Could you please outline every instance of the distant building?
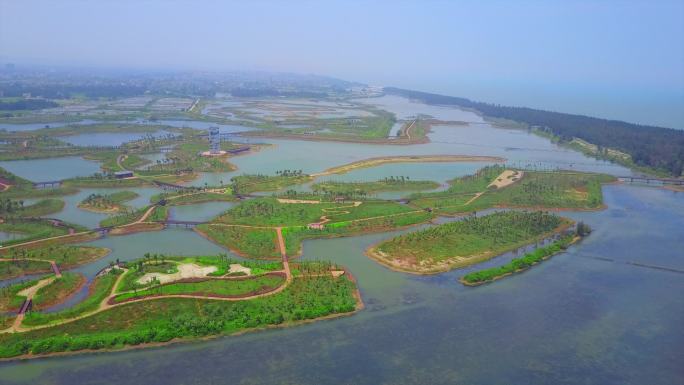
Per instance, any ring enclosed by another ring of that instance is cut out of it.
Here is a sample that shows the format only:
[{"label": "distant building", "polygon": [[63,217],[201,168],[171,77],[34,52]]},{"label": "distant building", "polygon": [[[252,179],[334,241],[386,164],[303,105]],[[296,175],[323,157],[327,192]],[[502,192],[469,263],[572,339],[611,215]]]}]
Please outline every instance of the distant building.
[{"label": "distant building", "polygon": [[121,179],[130,178],[134,176],[133,172],[131,171],[118,171],[114,173],[115,178],[117,179]]},{"label": "distant building", "polygon": [[315,230],[323,230],[324,228],[324,224],[322,223],[311,223],[307,225],[308,229]]}]

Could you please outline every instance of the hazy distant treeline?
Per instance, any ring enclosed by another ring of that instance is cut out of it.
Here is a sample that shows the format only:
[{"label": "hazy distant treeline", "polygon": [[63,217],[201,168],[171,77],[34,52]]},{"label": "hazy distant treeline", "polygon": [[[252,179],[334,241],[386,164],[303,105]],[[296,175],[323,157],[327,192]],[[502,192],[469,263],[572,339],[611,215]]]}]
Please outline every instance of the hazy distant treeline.
[{"label": "hazy distant treeline", "polygon": [[55,107],[59,105],[54,102],[49,100],[39,99],[18,99],[20,100],[4,101],[0,101],[0,111],[25,110],[34,110]]},{"label": "hazy distant treeline", "polygon": [[564,113],[553,112],[523,107],[511,107],[472,101],[468,99],[389,87],[385,89],[386,92],[420,100],[429,104],[454,105],[474,109],[489,117],[507,119],[525,123],[531,126],[547,127],[563,140],[570,140],[575,137],[605,148],[613,148],[629,154],[635,164],[663,170],[674,176],[681,176],[684,165],[684,131],[660,127],[634,124],[625,122]]}]

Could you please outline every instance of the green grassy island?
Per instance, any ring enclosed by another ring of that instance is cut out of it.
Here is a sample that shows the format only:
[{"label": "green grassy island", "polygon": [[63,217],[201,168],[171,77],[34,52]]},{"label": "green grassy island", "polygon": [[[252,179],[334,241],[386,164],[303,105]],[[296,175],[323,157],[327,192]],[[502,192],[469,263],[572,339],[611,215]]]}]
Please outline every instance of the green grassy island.
[{"label": "green grassy island", "polygon": [[64,208],[65,204],[64,200],[51,198],[49,199],[43,199],[33,204],[26,206],[22,200],[15,200],[7,198],[0,200],[0,217],[5,218],[36,217],[44,216],[60,212]]},{"label": "green grassy island", "polygon": [[509,211],[495,213],[479,217],[467,217],[460,221],[452,222],[405,234],[383,242],[369,249],[367,253],[373,259],[393,269],[407,272],[423,274],[436,273],[467,266],[487,260],[505,252],[536,242],[562,231],[571,225],[573,221],[545,212],[527,212]]},{"label": "green grassy island", "polygon": [[[146,258],[121,265],[115,265],[101,272],[92,284],[87,298],[72,308],[50,313],[32,311],[15,320],[10,317],[2,318],[2,326],[10,329],[0,330],[0,358],[31,358],[57,353],[76,352],[86,350],[119,349],[153,343],[165,343],[241,332],[275,326],[288,326],[312,320],[350,314],[363,307],[353,279],[344,269],[331,263],[318,261],[300,262],[292,270],[286,260],[282,263],[232,260],[225,256],[171,257],[146,254]],[[0,293],[0,303],[7,308],[15,306],[18,287],[12,287]],[[39,291],[51,292],[57,281],[53,279],[52,283],[43,286]],[[35,285],[34,281],[23,283],[22,289]]]},{"label": "green grassy island", "polygon": [[134,199],[139,196],[137,193],[130,191],[120,191],[110,194],[91,194],[78,204],[79,208],[90,211],[106,213],[117,213],[127,209],[122,203]]},{"label": "green grassy island", "polygon": [[558,239],[548,246],[540,247],[520,258],[515,258],[505,265],[477,271],[466,274],[459,281],[467,286],[476,286],[495,281],[510,275],[524,271],[537,264],[565,250],[571,244],[580,239],[580,235],[572,234]]}]

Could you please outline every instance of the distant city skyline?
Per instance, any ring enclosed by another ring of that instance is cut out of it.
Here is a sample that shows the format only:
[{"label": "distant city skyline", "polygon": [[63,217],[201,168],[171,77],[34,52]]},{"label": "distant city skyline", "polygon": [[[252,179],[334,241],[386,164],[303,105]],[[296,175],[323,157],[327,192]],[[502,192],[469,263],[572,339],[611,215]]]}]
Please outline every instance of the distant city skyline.
[{"label": "distant city skyline", "polygon": [[516,2],[514,8],[504,1],[416,2],[303,2],[134,1],[100,2],[70,1],[0,1],[0,61],[4,63],[161,69],[256,70],[317,74],[352,81],[414,89],[515,106],[525,106],[684,129],[684,1],[601,1]]}]

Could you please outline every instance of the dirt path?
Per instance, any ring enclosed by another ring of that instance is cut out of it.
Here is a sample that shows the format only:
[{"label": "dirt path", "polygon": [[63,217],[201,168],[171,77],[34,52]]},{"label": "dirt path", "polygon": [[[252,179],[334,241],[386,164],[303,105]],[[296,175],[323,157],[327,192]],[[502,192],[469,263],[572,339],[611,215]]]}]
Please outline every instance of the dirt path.
[{"label": "dirt path", "polygon": [[416,119],[414,119],[412,123],[408,126],[405,132],[409,142],[411,141],[411,137],[410,130],[412,129],[416,122]]},{"label": "dirt path", "polygon": [[147,210],[143,215],[143,216],[134,222],[133,223],[122,226],[121,227],[133,225],[141,223],[146,221],[146,220],[151,214],[156,207],[156,205],[151,205]]},{"label": "dirt path", "polygon": [[28,300],[33,298],[39,289],[48,285],[57,278],[55,277],[50,277],[39,281],[36,285],[30,287],[22,290],[17,293],[18,296],[24,296]]},{"label": "dirt path", "polygon": [[287,286],[292,280],[292,276],[291,271],[289,266],[289,262],[286,253],[286,248],[284,240],[282,233],[282,227],[276,227],[277,237],[280,251],[282,259],[283,266],[286,276],[286,284],[282,286]]},{"label": "dirt path", "polygon": [[[483,190],[483,192],[479,192],[474,195],[473,197],[463,204],[463,206],[467,206],[468,205],[477,199],[486,192],[484,192]],[[443,206],[446,207],[454,207],[452,206]]]},{"label": "dirt path", "polygon": [[128,171],[122,164],[123,160],[128,156],[124,154],[120,154],[117,158],[116,162],[118,167],[122,170],[124,171]]}]

